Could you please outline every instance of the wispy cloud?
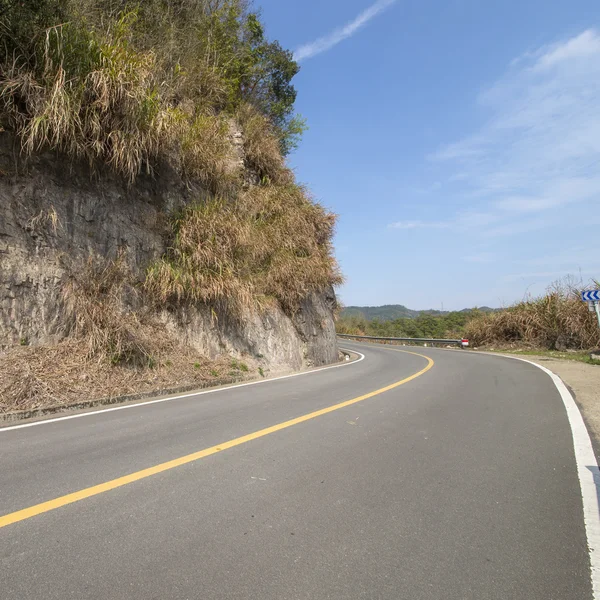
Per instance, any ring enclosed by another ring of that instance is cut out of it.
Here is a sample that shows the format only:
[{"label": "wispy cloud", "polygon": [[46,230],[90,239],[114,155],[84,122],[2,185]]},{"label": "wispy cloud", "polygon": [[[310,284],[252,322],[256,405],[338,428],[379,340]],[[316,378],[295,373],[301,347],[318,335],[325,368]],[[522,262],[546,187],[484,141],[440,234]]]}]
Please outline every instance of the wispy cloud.
[{"label": "wispy cloud", "polygon": [[395,3],[398,0],[379,0],[359,14],[356,18],[345,25],[336,29],[328,34],[298,48],[294,53],[294,60],[299,61],[311,58],[332,48],[346,39],[352,36],[369,22]]},{"label": "wispy cloud", "polygon": [[575,225],[584,208],[593,219],[600,194],[600,33],[591,28],[574,37],[527,53],[513,61],[505,74],[475,99],[481,110],[488,113],[487,122],[478,130],[441,148],[430,158],[436,179],[445,179],[444,194],[468,201],[471,213],[459,209],[451,220],[452,226],[488,237],[513,235],[560,225]]},{"label": "wispy cloud", "polygon": [[560,43],[544,50],[535,67],[541,70],[551,68],[562,63],[575,59],[597,56],[600,52],[600,39],[594,30],[588,30],[564,43]]}]

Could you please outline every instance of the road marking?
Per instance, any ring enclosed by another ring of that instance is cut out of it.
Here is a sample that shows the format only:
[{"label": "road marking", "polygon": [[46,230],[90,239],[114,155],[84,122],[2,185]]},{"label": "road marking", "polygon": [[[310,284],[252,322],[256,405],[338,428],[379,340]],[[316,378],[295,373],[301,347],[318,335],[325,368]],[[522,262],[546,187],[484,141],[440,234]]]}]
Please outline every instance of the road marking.
[{"label": "road marking", "polygon": [[89,498],[181,466],[282,430],[382,394],[409,382],[421,376],[433,367],[434,361],[429,357],[411,352],[405,352],[428,360],[427,366],[416,373],[402,380],[363,395],[316,411],[260,430],[188,455],[141,470],[112,480],[107,482],[86,488],[0,517],[0,528],[7,526],[85,499]]},{"label": "road marking", "polygon": [[98,414],[130,409],[188,398],[194,396],[198,396],[225,391],[237,388],[268,383],[275,381],[312,374],[331,369],[351,366],[365,359],[365,356],[359,352],[352,350],[354,353],[359,355],[359,359],[354,361],[319,368],[308,371],[253,381],[222,387],[187,393],[182,395],[172,396],[132,404],[128,404],[70,415],[10,426],[2,427],[0,422],[0,434],[9,431],[54,423],[67,420],[86,417]]},{"label": "road marking", "polygon": [[572,395],[560,377],[548,369],[531,361],[517,357],[486,353],[488,355],[522,361],[536,367],[546,373],[551,378],[561,397],[566,411],[572,434],[574,451],[583,505],[584,521],[590,560],[592,589],[594,599],[600,599],[600,505],[599,501],[600,487],[600,472],[588,431],[580,411]]}]

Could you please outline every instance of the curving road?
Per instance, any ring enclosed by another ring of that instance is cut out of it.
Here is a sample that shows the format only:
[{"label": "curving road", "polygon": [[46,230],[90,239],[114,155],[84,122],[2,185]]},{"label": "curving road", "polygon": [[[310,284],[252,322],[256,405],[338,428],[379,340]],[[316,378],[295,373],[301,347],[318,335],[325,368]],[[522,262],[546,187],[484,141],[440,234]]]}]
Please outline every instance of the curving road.
[{"label": "curving road", "polygon": [[343,346],[364,353],[363,361],[291,378],[17,428],[0,429],[0,599],[5,600],[128,599],[269,600],[374,599],[405,600],[591,600],[590,563],[571,431],[562,400],[550,377],[533,366],[505,358],[423,348],[416,355],[391,348],[344,342]]}]

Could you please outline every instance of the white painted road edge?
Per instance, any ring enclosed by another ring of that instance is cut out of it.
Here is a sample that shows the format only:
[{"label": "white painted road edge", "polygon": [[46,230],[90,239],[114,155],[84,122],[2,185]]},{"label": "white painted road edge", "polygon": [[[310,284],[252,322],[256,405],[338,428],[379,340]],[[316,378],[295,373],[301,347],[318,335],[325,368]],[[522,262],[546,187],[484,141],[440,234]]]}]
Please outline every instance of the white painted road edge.
[{"label": "white painted road edge", "polygon": [[[353,350],[344,350],[350,352],[359,355],[358,359],[353,361],[324,367],[277,377],[210,389],[206,390],[187,393],[182,395],[172,396],[132,404],[128,404],[60,417],[53,418],[6,427],[0,427],[0,434],[5,432],[24,428],[44,425],[72,419],[81,418],[99,414],[122,410],[133,409],[155,404],[188,398],[194,396],[199,396],[213,393],[222,392],[237,388],[269,383],[275,381],[312,374],[331,369],[345,367],[353,365],[365,359],[365,355]],[[340,350],[344,351],[341,347]]]},{"label": "white painted road edge", "polygon": [[548,369],[531,361],[521,358],[509,356],[502,356],[530,364],[540,369],[550,376],[560,395],[566,410],[571,430],[583,505],[584,520],[590,561],[593,600],[600,600],[600,508],[598,495],[600,491],[600,472],[588,431],[580,411],[572,395],[560,377]]}]

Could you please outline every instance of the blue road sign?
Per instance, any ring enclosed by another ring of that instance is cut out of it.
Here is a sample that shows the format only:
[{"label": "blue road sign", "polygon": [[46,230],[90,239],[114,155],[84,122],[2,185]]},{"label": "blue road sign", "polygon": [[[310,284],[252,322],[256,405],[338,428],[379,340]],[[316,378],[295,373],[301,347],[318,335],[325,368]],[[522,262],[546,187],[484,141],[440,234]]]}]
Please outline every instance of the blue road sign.
[{"label": "blue road sign", "polygon": [[591,290],[587,291],[583,291],[581,294],[583,302],[584,301],[589,302],[600,301],[600,290]]}]

